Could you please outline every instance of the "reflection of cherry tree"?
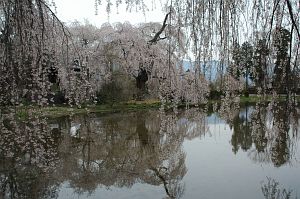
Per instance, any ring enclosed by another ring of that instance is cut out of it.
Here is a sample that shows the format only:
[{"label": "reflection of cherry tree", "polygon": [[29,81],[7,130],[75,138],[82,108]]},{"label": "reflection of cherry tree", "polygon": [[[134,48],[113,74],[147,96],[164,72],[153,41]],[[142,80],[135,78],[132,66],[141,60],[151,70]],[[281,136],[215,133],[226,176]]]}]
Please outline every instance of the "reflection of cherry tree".
[{"label": "reflection of cherry tree", "polygon": [[266,134],[268,129],[267,124],[268,124],[267,115],[268,112],[267,111],[266,104],[262,103],[257,103],[253,111],[251,116],[252,122],[252,134],[257,151],[260,152],[264,151],[267,145],[267,141]]},{"label": "reflection of cherry tree", "polygon": [[126,187],[130,187],[138,181],[156,185],[164,185],[167,194],[173,197],[182,190],[180,182],[186,171],[184,163],[185,156],[181,149],[181,144],[183,140],[178,133],[175,139],[170,132],[161,134],[156,127],[158,125],[152,122],[157,120],[157,114],[151,112],[147,118],[144,113],[129,113],[126,120],[122,115],[114,115],[105,117],[101,120],[91,117],[84,116],[76,120],[82,124],[80,131],[80,141],[76,138],[69,142],[67,136],[64,142],[70,144],[68,149],[69,153],[65,158],[63,165],[63,170],[62,174],[79,193],[86,191],[92,192],[98,185],[107,187],[111,186]]},{"label": "reflection of cherry tree", "polygon": [[[186,173],[185,158],[185,154],[182,150],[182,144],[185,138],[189,139],[204,134],[208,127],[201,127],[205,124],[205,114],[198,110],[194,109],[190,109],[185,112],[179,113],[178,115],[173,112],[169,113],[152,111],[132,113],[126,113],[126,117],[122,114],[112,114],[98,118],[94,115],[76,116],[71,117],[71,121],[81,124],[77,137],[65,136],[60,148],[60,154],[62,154],[62,167],[59,175],[65,180],[69,181],[71,186],[79,193],[87,192],[91,193],[99,186],[108,187],[112,186],[123,187],[132,187],[136,182],[146,183],[163,187],[168,197],[173,198],[178,198],[184,193],[184,185],[181,180]],[[198,113],[199,119],[192,118],[193,113]],[[185,125],[181,125],[183,120]]]},{"label": "reflection of cherry tree", "polygon": [[192,109],[187,109],[184,111],[180,112],[178,117],[179,119],[177,123],[178,129],[179,127],[179,132],[185,132],[185,138],[191,140],[197,137],[201,137],[206,135],[206,133],[209,133],[209,127],[207,121],[207,115],[205,111],[200,108],[199,109],[195,108],[190,108]]},{"label": "reflection of cherry tree", "polygon": [[214,111],[218,110],[220,117],[225,119],[228,123],[232,123],[234,118],[238,112],[239,110],[240,105],[240,101],[238,91],[242,89],[240,82],[236,80],[232,77],[228,75],[224,77],[224,92],[225,96],[221,99],[220,107],[218,107],[218,104],[214,104]]},{"label": "reflection of cherry tree", "polygon": [[291,139],[290,135],[291,131],[290,125],[292,115],[291,113],[295,110],[291,104],[287,103],[280,104],[276,102],[272,108],[273,118],[273,127],[269,134],[269,137],[271,145],[271,159],[275,166],[280,166],[286,163],[291,159],[292,155],[293,155],[291,150],[295,143],[292,143],[297,139]]},{"label": "reflection of cherry tree", "polygon": [[[14,198],[49,198],[56,197],[58,187],[61,182],[68,181],[71,187],[79,194],[86,192],[91,193],[98,187],[131,187],[138,182],[161,186],[169,198],[180,198],[184,191],[183,178],[187,172],[185,164],[185,154],[182,149],[182,144],[185,138],[190,139],[204,135],[207,130],[205,113],[197,109],[189,109],[178,113],[150,111],[121,114],[113,114],[105,115],[99,118],[95,115],[75,115],[68,118],[62,118],[46,120],[29,114],[29,120],[21,121],[15,120],[15,114],[3,114],[0,125],[2,135],[0,139],[1,147],[0,153],[2,161],[0,161],[1,173],[0,182],[2,186],[1,194],[6,197],[10,195]],[[73,126],[78,126],[76,137],[70,130]],[[193,117],[194,113],[198,117]]]},{"label": "reflection of cherry tree", "polygon": [[269,157],[265,155],[265,151],[267,150],[268,141],[267,134],[268,136],[268,131],[270,131],[270,121],[268,116],[270,116],[267,106],[267,104],[263,103],[257,103],[251,115],[251,125],[252,135],[253,141],[255,145],[255,149],[251,149],[249,152],[249,156],[253,161],[258,162],[270,162],[270,161]]},{"label": "reflection of cherry tree", "polygon": [[9,112],[1,116],[0,123],[1,134],[0,141],[0,160],[0,171],[1,169],[0,182],[1,188],[0,193],[0,197],[8,198],[52,198],[56,196],[57,183],[54,182],[47,178],[56,166],[57,160],[57,145],[55,137],[51,133],[45,119],[37,118],[29,113],[29,120],[25,122],[18,121],[12,112]]},{"label": "reflection of cherry tree", "polygon": [[250,149],[252,145],[251,127],[250,122],[248,106],[246,106],[245,109],[241,109],[240,113],[237,114],[230,125],[232,127],[233,131],[231,142],[231,143],[233,147],[233,152],[236,153],[238,152],[240,146],[242,150],[246,151]]},{"label": "reflection of cherry tree", "polygon": [[265,199],[291,199],[293,194],[292,195],[292,190],[288,190],[284,188],[280,188],[279,185],[280,185],[278,182],[271,178],[267,178],[267,183],[262,184],[261,189]]},{"label": "reflection of cherry tree", "polygon": [[184,191],[184,187],[181,181],[183,177],[186,173],[185,160],[185,155],[182,149],[182,144],[185,136],[184,132],[179,131],[177,124],[178,120],[176,114],[166,114],[165,112],[161,112],[160,115],[161,121],[159,134],[163,137],[160,141],[161,145],[159,147],[157,152],[162,155],[160,155],[158,164],[150,166],[150,168],[155,175],[153,180],[163,184],[167,195],[171,198],[180,198]]},{"label": "reflection of cherry tree", "polygon": [[240,106],[238,98],[230,99],[226,98],[224,98],[229,100],[221,100],[221,103],[219,108],[217,104],[215,106],[214,104],[214,109],[217,109],[218,113],[221,118],[225,119],[227,123],[232,124],[234,119],[239,112],[239,110]]}]

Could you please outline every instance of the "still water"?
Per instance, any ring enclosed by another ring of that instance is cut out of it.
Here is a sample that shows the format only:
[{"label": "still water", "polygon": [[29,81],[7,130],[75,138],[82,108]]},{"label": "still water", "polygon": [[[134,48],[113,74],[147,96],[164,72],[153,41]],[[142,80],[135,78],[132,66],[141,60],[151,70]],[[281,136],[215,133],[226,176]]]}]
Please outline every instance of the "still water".
[{"label": "still water", "polygon": [[263,105],[218,107],[213,110],[194,109],[180,110],[176,113],[155,110],[121,113],[76,115],[52,119],[29,115],[29,119],[25,121],[16,120],[15,115],[8,111],[2,111],[0,125],[1,130],[0,141],[0,198],[27,198],[33,199],[56,198],[60,199],[79,198],[96,199],[100,198],[143,199],[165,198],[240,199],[275,199],[300,197],[300,158],[298,126],[299,120],[299,109],[276,104],[272,106]]}]

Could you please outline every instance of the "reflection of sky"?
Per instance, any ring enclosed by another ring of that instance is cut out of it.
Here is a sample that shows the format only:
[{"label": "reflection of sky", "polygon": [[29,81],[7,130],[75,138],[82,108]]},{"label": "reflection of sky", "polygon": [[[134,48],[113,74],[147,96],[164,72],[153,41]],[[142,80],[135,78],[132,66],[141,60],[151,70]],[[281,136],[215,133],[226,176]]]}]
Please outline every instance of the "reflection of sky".
[{"label": "reflection of sky", "polygon": [[164,187],[160,187],[146,184],[137,183],[133,185],[130,189],[126,188],[111,187],[107,188],[108,187],[102,187],[95,190],[95,192],[90,195],[86,193],[79,195],[73,192],[73,190],[70,186],[68,182],[65,182],[61,187],[58,198],[63,199],[68,199],[72,198],[83,199],[87,198],[92,199],[97,199],[101,198],[110,199],[142,199],[140,198],[147,199],[157,199],[164,198],[165,196],[165,192],[163,188]]},{"label": "reflection of sky", "polygon": [[272,164],[261,164],[252,162],[247,154],[249,153],[240,150],[236,155],[232,151],[232,147],[230,142],[232,133],[228,125],[224,124],[212,123],[210,121],[209,126],[212,136],[201,139],[196,139],[184,142],[184,151],[186,151],[186,165],[188,169],[188,172],[184,178],[184,180],[186,187],[184,198],[198,198],[213,199],[217,198],[232,199],[244,199],[263,198],[261,190],[261,182],[267,182],[266,176],[273,178],[280,183],[280,187],[284,187],[287,189],[293,189],[295,194],[300,192],[300,174],[299,170],[300,166],[299,162],[292,167],[288,164],[276,169]]},{"label": "reflection of sky", "polygon": [[207,119],[208,124],[215,124],[216,125],[225,124],[226,122],[218,117],[216,114],[212,114],[212,115],[207,117],[206,119]]},{"label": "reflection of sky", "polygon": [[[219,118],[216,114],[213,114],[207,117],[206,118],[207,123],[210,124],[225,124],[225,121]],[[190,123],[190,121],[186,118],[180,118],[177,123],[179,125],[184,125],[188,123]]]},{"label": "reflection of sky", "polygon": [[250,119],[250,117],[254,110],[254,107],[250,106],[251,107],[247,107],[247,109],[244,107],[241,108],[239,114],[240,119],[242,117],[246,118],[247,117],[249,121]]},{"label": "reflection of sky", "polygon": [[[227,124],[215,114],[206,118],[209,131],[209,136],[204,136],[191,140],[185,139],[183,146],[183,150],[186,154],[185,162],[187,169],[187,173],[182,180],[185,185],[184,199],[215,199],[219,198],[226,199],[263,199],[261,188],[263,182],[267,183],[267,177],[274,179],[280,183],[278,188],[284,188],[293,190],[293,196],[298,193],[299,197],[300,180],[300,162],[294,162],[293,165],[286,164],[278,168],[274,167],[272,163],[261,163],[253,162],[249,156],[249,151],[239,150],[235,155],[232,151],[232,143],[231,145],[232,131]],[[61,187],[58,198],[64,199],[71,198],[111,198],[136,199],[143,198],[147,199],[158,198],[164,198],[166,194],[163,186],[155,186],[138,182],[129,188],[125,187],[121,188],[113,186],[108,188],[106,187],[98,187],[89,197],[85,194],[81,195],[74,194],[73,190],[67,181]],[[177,124],[183,125],[188,123],[187,118],[180,118]],[[245,110],[241,111],[240,116],[245,115]],[[300,153],[298,148],[297,154],[298,160],[300,157]],[[194,127],[193,122],[188,129]],[[252,112],[249,108],[249,114]]]},{"label": "reflection of sky", "polygon": [[[294,189],[293,193],[299,193],[300,179],[299,165],[295,167],[291,167],[287,165],[279,168],[275,168],[271,165],[255,164],[247,157],[247,152],[238,152],[236,155],[232,154],[230,141],[231,137],[231,132],[228,126],[223,124],[216,125],[214,124],[209,124],[210,129],[214,129],[211,137],[205,137],[203,140],[195,139],[191,141],[185,141],[184,146],[184,150],[187,155],[186,160],[186,164],[188,171],[183,180],[185,184],[185,190],[183,198],[190,199],[196,198],[213,199],[219,198],[230,199],[244,199],[263,198],[261,187],[263,181],[267,182],[266,176],[271,177],[280,182],[280,187],[284,187],[288,189]],[[86,194],[80,195],[74,194],[68,183],[64,183],[59,194],[59,198],[63,199],[74,198],[89,198],[93,199],[99,198],[138,199],[142,198],[146,199],[161,198],[165,198],[165,192],[162,186],[156,186],[138,183],[134,184],[130,189],[126,188],[110,187],[109,188],[103,187],[97,189],[89,196]]]}]

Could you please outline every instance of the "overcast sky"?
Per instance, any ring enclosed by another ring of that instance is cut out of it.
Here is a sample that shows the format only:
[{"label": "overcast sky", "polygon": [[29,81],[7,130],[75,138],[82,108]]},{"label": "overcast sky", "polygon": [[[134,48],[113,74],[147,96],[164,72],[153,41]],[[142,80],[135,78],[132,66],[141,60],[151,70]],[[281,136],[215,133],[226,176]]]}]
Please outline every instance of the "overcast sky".
[{"label": "overcast sky", "polygon": [[109,17],[105,10],[105,4],[99,7],[98,15],[95,15],[95,0],[55,0],[56,5],[57,9],[57,14],[60,19],[64,22],[68,23],[77,20],[82,22],[86,19],[92,24],[100,27],[102,23],[108,22],[112,23],[117,22],[123,22],[128,21],[133,24],[153,21],[154,22],[163,22],[164,18],[164,14],[162,11],[161,5],[158,1],[154,7],[148,5],[150,11],[146,12],[145,17],[140,10],[140,12],[132,11],[131,13],[127,11],[125,6],[120,6],[118,12],[114,4],[111,13]]}]

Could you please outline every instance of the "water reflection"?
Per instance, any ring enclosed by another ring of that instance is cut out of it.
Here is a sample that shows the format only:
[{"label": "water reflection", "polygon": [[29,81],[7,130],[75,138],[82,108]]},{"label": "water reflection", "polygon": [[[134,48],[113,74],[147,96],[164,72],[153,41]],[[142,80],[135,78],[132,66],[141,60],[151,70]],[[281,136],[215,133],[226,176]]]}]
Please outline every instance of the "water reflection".
[{"label": "water reflection", "polygon": [[228,116],[221,113],[220,114],[227,122],[233,131],[231,140],[232,150],[236,154],[239,150],[248,151],[249,156],[254,162],[263,163],[273,163],[274,166],[279,167],[287,163],[291,163],[295,153],[298,139],[299,113],[299,109],[286,103],[277,103],[271,104],[263,103],[259,103],[253,106],[246,106],[239,109],[239,112],[231,112]]},{"label": "water reflection", "polygon": [[[0,198],[57,198],[63,182],[68,182],[73,191],[78,195],[85,193],[92,195],[97,189],[114,187],[125,188],[130,188],[137,183],[147,184],[159,187],[167,198],[183,198],[186,189],[184,179],[188,170],[186,164],[186,154],[183,148],[183,142],[187,140],[202,139],[211,133],[209,127],[207,115],[215,114],[210,112],[197,109],[181,110],[179,113],[169,112],[150,111],[99,115],[76,115],[54,119],[40,118],[29,112],[29,118],[24,121],[19,120],[13,111],[7,110],[1,115],[0,124],[1,135],[0,140]],[[232,151],[236,154],[240,150],[247,152],[249,158],[255,162],[264,163],[272,163],[276,168],[290,162],[293,158],[298,137],[298,131],[299,110],[280,104],[258,104],[254,106],[241,107],[236,103],[227,108],[222,105],[217,107],[218,113],[228,124],[233,132],[231,138]]]},{"label": "water reflection", "polygon": [[[60,174],[70,182],[71,186],[79,193],[87,191],[91,192],[99,185],[105,186],[130,187],[137,182],[143,182],[154,185],[163,185],[167,195],[173,198],[178,197],[184,189],[180,181],[187,171],[184,163],[185,155],[180,147],[183,140],[182,134],[176,132],[172,123],[173,119],[171,115],[167,124],[161,124],[157,113],[149,113],[149,117],[145,117],[146,113],[133,113],[125,115],[115,114],[104,117],[99,120],[94,116],[85,116],[78,118],[72,118],[72,120],[82,124],[78,140],[68,136],[63,140],[64,146],[64,151],[68,152],[63,160],[62,167],[64,171]],[[164,128],[158,128],[162,125],[165,125]]]},{"label": "water reflection", "polygon": [[0,186],[1,184],[0,198],[55,198],[57,195],[58,182],[51,179],[50,177],[55,169],[59,160],[57,152],[58,146],[58,139],[57,134],[52,134],[47,124],[46,120],[35,117],[29,113],[29,120],[25,122],[19,122],[15,120],[15,116],[9,109],[7,114],[3,114],[0,120],[1,137],[0,138]]},{"label": "water reflection", "polygon": [[[179,115],[155,111],[120,114],[113,114],[99,117],[95,115],[76,115],[71,117],[54,119],[39,118],[32,115],[25,121],[18,121],[11,110],[1,116],[1,136],[0,140],[1,148],[0,154],[1,158],[0,166],[1,178],[1,198],[55,198],[57,189],[60,183],[67,181],[77,194],[81,194],[85,192],[92,193],[99,186],[108,187],[112,186],[129,188],[137,182],[145,183],[162,187],[169,198],[180,198],[184,192],[184,184],[182,180],[187,171],[185,164],[185,154],[182,149],[182,144],[185,138],[193,139],[203,133],[201,125],[205,123],[205,115],[194,110],[189,110]],[[196,115],[201,116],[198,120]]]},{"label": "water reflection", "polygon": [[240,148],[245,151],[249,150],[251,148],[252,144],[252,138],[250,128],[251,128],[249,116],[249,107],[245,107],[245,109],[241,111],[242,112],[236,114],[231,123],[229,124],[233,131],[231,142],[233,147],[233,149],[232,149],[234,153],[237,153],[239,149]]},{"label": "water reflection", "polygon": [[274,179],[267,177],[267,182],[263,182],[261,188],[263,195],[265,199],[290,199],[294,198],[296,199],[296,197],[293,197],[293,190],[288,190],[285,188],[281,188],[279,182],[278,182]]}]

